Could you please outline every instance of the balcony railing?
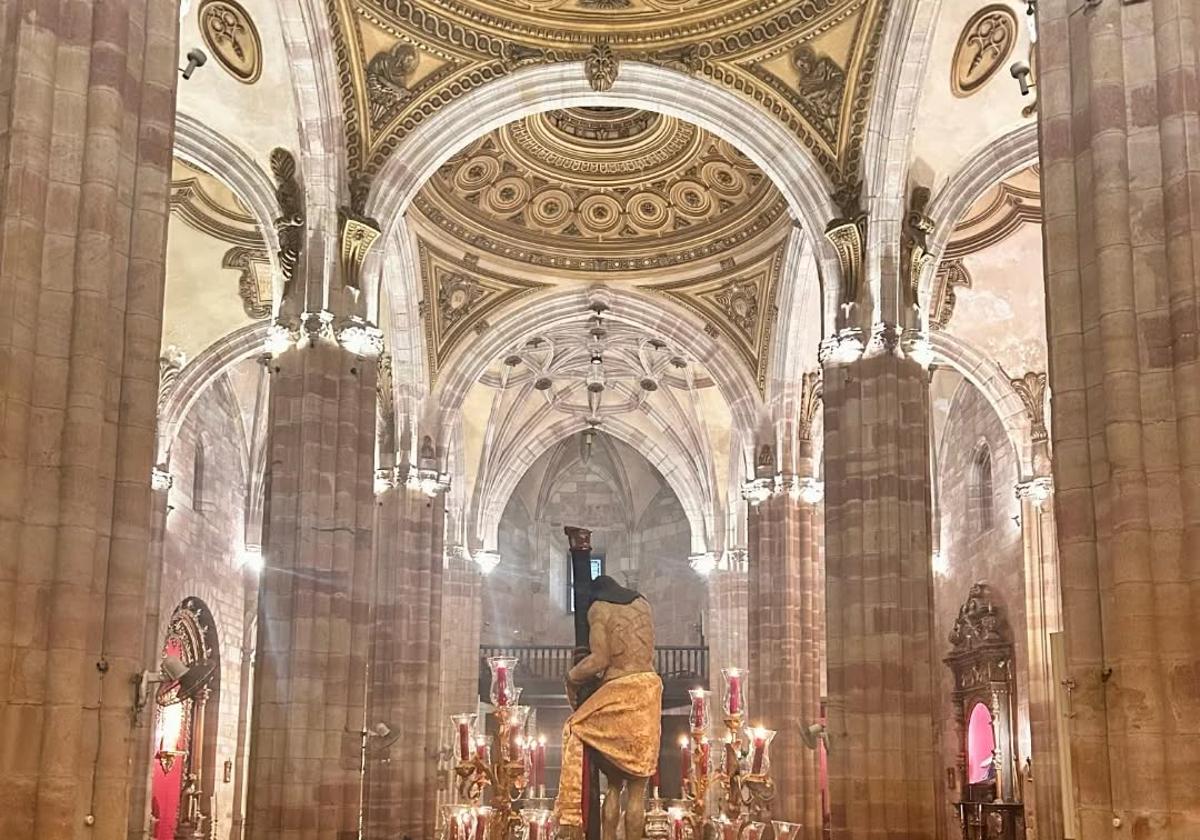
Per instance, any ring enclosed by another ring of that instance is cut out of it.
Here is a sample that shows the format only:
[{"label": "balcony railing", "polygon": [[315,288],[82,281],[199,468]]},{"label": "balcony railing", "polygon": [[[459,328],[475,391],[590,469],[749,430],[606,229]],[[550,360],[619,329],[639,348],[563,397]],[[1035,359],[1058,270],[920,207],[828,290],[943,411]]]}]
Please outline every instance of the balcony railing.
[{"label": "balcony railing", "polygon": [[[480,646],[480,670],[481,684],[487,685],[488,673],[486,659],[493,656],[512,656],[519,660],[515,677],[522,680],[563,682],[572,665],[572,647],[551,645],[513,645],[509,646]],[[655,648],[655,668],[664,680],[690,680],[706,685],[708,678],[708,648],[703,646],[664,646]]]}]

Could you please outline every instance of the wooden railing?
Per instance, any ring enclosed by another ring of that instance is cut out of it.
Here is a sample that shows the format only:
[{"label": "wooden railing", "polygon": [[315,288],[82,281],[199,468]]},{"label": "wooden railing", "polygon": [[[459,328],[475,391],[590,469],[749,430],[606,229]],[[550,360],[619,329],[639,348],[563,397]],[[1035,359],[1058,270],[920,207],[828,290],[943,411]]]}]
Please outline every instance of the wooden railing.
[{"label": "wooden railing", "polygon": [[[486,659],[493,656],[512,656],[519,660],[516,673],[517,680],[563,682],[572,665],[572,647],[549,645],[513,645],[509,646],[480,646],[480,670],[481,684],[487,684],[489,677]],[[666,646],[655,648],[655,668],[663,680],[684,679],[707,683],[708,675],[708,648],[701,646]]]}]

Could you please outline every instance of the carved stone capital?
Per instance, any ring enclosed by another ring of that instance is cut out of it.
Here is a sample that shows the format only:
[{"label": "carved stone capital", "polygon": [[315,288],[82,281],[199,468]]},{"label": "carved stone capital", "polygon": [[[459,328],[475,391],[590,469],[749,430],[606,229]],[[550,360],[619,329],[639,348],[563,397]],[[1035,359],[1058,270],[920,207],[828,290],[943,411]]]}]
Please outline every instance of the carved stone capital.
[{"label": "carved stone capital", "polygon": [[277,320],[270,327],[264,343],[264,352],[272,357],[283,353],[297,344],[301,335],[299,325],[282,320]]},{"label": "carved stone capital", "polygon": [[333,327],[335,315],[327,310],[305,311],[301,316],[301,330],[304,337],[311,343],[321,340],[334,341],[336,338]]},{"label": "carved stone capital", "polygon": [[695,572],[703,577],[708,577],[717,567],[718,563],[718,559],[714,553],[706,551],[697,553],[690,554],[688,558],[689,565]]},{"label": "carved stone capital", "polygon": [[863,340],[863,331],[856,327],[847,327],[842,329],[835,335],[824,339],[818,349],[818,360],[823,366],[831,364],[845,364],[855,361],[863,356],[866,346]]},{"label": "carved stone capital", "polygon": [[475,564],[478,568],[481,574],[486,575],[490,574],[500,563],[502,558],[499,552],[495,550],[484,549],[475,552],[472,558]]},{"label": "carved stone capital", "polygon": [[885,322],[879,322],[874,325],[871,337],[864,352],[865,356],[871,357],[884,354],[896,355],[900,347],[901,331],[897,325]]},{"label": "carved stone capital", "polygon": [[355,356],[378,357],[382,354],[384,344],[382,331],[377,328],[372,324],[357,317],[353,317],[342,322],[336,329],[336,337],[339,344],[346,350]]},{"label": "carved stone capital", "polygon": [[376,495],[382,495],[397,486],[399,480],[397,469],[393,467],[391,468],[382,468],[376,469],[374,479],[374,491]]},{"label": "carved stone capital", "polygon": [[918,329],[907,329],[902,332],[900,342],[902,352],[905,356],[918,364],[923,368],[929,368],[933,360],[933,348],[926,334]]},{"label": "carved stone capital", "polygon": [[173,475],[162,467],[156,466],[151,469],[150,483],[152,490],[164,492],[170,490],[173,485]]},{"label": "carved stone capital", "polygon": [[1015,486],[1015,495],[1020,500],[1028,499],[1036,506],[1040,508],[1048,501],[1053,494],[1054,487],[1052,476],[1039,476],[1019,482]]},{"label": "carved stone capital", "polygon": [[744,482],[740,492],[742,499],[746,501],[752,506],[757,506],[772,496],[776,488],[776,479],[772,477],[761,477]]},{"label": "carved stone capital", "polygon": [[403,483],[409,488],[417,491],[431,498],[441,495],[449,490],[451,482],[448,474],[442,473],[435,469],[419,468],[414,468],[410,466],[404,470],[404,476]]}]

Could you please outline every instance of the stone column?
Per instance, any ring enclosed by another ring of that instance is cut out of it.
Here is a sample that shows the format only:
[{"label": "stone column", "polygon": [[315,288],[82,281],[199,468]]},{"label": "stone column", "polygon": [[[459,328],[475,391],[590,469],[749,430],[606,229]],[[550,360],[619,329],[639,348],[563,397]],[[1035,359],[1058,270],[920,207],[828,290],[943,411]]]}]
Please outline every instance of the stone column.
[{"label": "stone column", "polygon": [[[802,824],[802,837],[814,840],[822,835],[818,752],[805,747],[800,732],[820,719],[820,669],[818,635],[815,620],[820,596],[816,590],[818,572],[813,555],[814,498],[802,498],[801,476],[788,477],[777,485],[770,496],[750,508],[748,526],[749,561],[748,594],[750,678],[751,693],[748,699],[751,723],[760,721],[778,731],[772,749],[772,774],[778,788],[772,816]],[[812,475],[812,441],[801,441],[796,468],[809,480]]]},{"label": "stone column", "polygon": [[0,359],[0,619],[0,838],[125,840],[131,772],[133,680],[143,667],[150,501],[177,53],[178,3],[167,0],[66,4],[52,0],[30,0],[0,6]]},{"label": "stone column", "polygon": [[915,361],[898,355],[894,334],[884,330],[861,355],[856,342],[833,353],[824,368],[825,533],[829,748],[832,836],[837,840],[898,837],[914,840],[936,837],[935,752],[931,649],[932,605],[927,371]]},{"label": "stone column", "polygon": [[1134,4],[1100,2],[1082,15],[1070,0],[1044,0],[1038,4],[1040,121],[1055,495],[1073,760],[1082,838],[1145,837],[1173,840],[1200,836],[1200,543],[1200,331],[1196,252],[1200,223],[1196,49],[1194,4],[1177,0],[1155,0]]},{"label": "stone column", "polygon": [[480,699],[479,684],[482,619],[482,588],[486,580],[463,546],[454,546],[447,554],[443,588],[441,637],[442,657],[441,689],[442,712],[437,722],[441,737],[439,749],[442,788],[439,792],[438,804],[446,804],[458,801],[453,778],[454,757],[447,748],[452,744],[449,719],[450,715],[477,711]]},{"label": "stone column", "polygon": [[438,750],[441,736],[441,694],[444,502],[437,488],[431,484],[432,496],[401,479],[378,496],[376,526],[376,577],[368,721],[364,837],[368,840],[389,840],[404,836],[432,840],[436,820]]},{"label": "stone column", "polygon": [[248,789],[247,837],[257,840],[302,836],[314,840],[341,840],[358,836],[362,787],[362,757],[373,579],[372,543],[376,397],[376,359],[356,356],[333,341],[328,319],[315,315],[307,319],[301,340],[275,356],[270,365],[269,460],[264,509],[264,537]]},{"label": "stone column", "polygon": [[721,669],[732,667],[749,668],[749,660],[747,632],[748,618],[747,599],[748,583],[744,559],[745,551],[735,550],[729,552],[732,568],[718,568],[709,575],[707,591],[707,624],[705,637],[709,650],[709,687],[713,691],[714,705],[720,702],[722,686]]}]

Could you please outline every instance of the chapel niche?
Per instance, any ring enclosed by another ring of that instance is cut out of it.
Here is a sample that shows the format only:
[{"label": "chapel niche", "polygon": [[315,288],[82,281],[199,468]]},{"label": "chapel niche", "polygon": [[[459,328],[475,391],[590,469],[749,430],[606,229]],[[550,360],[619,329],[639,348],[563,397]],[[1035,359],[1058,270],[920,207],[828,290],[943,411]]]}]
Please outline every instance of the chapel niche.
[{"label": "chapel niche", "polygon": [[1025,840],[1024,811],[1018,781],[1015,730],[1015,662],[1011,629],[1000,607],[994,602],[986,582],[973,584],[949,635],[952,650],[944,660],[954,674],[953,705],[958,747],[955,807],[959,818],[962,840]]},{"label": "chapel niche", "polygon": [[207,606],[198,598],[188,597],[175,609],[169,622],[161,654],[163,674],[168,678],[160,685],[155,704],[154,761],[152,765],[150,837],[154,840],[178,840],[211,836],[212,824],[219,697],[219,658],[217,630]]}]

